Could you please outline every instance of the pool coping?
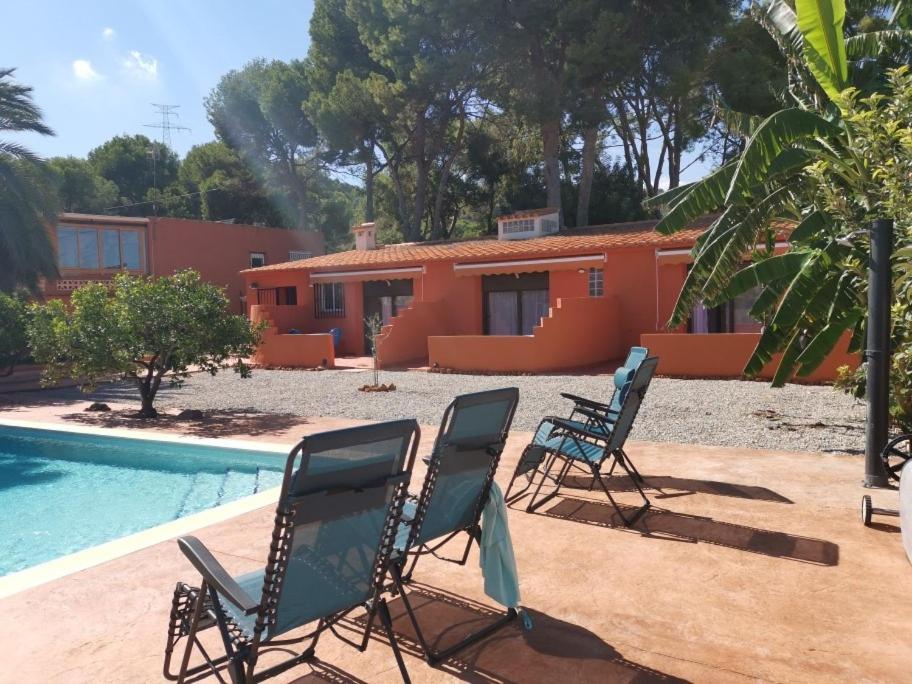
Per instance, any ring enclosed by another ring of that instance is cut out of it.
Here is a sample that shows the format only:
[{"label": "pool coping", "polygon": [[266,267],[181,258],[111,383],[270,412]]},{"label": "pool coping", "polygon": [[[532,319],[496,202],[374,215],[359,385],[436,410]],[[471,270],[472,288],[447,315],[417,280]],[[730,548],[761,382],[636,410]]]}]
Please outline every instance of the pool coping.
[{"label": "pool coping", "polygon": [[[264,491],[75,552],[0,577],[0,599],[115,559],[207,526],[222,522],[246,513],[274,504],[278,500],[279,486]],[[69,433],[176,443],[191,443],[197,445],[241,450],[287,454],[290,448],[290,444],[221,438],[207,438],[130,429],[94,427],[9,419],[0,419],[0,427],[16,427]]]}]

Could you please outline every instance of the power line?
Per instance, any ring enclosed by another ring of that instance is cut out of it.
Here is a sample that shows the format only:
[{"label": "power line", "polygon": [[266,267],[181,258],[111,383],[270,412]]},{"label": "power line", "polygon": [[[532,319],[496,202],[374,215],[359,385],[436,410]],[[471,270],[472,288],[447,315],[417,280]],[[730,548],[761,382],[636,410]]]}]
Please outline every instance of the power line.
[{"label": "power line", "polygon": [[165,197],[163,197],[157,200],[152,200],[120,205],[106,208],[102,211],[109,212],[118,209],[128,208],[145,205],[161,203],[166,203],[178,199],[224,190],[222,187],[214,187],[206,190]]},{"label": "power line", "polygon": [[191,132],[190,128],[172,122],[172,117],[179,120],[179,113],[175,110],[179,109],[179,105],[175,105],[155,103],[151,103],[157,114],[161,115],[161,121],[158,123],[144,124],[145,127],[157,128],[161,130],[161,143],[170,148],[172,143],[171,136],[171,131],[184,131]]}]

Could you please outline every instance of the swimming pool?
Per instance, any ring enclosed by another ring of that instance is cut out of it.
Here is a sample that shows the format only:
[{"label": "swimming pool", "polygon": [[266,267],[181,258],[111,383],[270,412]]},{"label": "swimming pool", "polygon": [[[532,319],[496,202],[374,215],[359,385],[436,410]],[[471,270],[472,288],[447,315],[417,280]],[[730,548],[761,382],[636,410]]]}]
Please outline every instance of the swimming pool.
[{"label": "swimming pool", "polygon": [[280,485],[286,455],[278,452],[205,445],[188,441],[162,441],[0,425],[0,576],[140,531]]}]

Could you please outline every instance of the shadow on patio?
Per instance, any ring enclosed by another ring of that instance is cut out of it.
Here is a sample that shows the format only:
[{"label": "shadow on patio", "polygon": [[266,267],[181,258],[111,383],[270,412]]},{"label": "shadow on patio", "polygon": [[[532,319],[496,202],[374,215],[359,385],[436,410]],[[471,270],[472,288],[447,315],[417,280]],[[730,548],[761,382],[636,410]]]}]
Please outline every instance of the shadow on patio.
[{"label": "shadow on patio", "polygon": [[[521,620],[482,641],[467,648],[438,666],[441,671],[465,682],[515,683],[592,682],[680,682],[686,681],[625,659],[614,647],[589,630],[538,611],[526,609],[534,625],[532,631],[523,629]],[[490,607],[428,585],[414,582],[408,586],[409,597],[418,619],[429,635],[439,635],[430,642],[434,648],[442,649],[499,616]],[[422,657],[413,629],[400,598],[389,603],[399,644],[408,654]],[[387,644],[381,630],[375,630],[372,637]],[[357,627],[363,629],[363,620],[356,620]]]},{"label": "shadow on patio", "polygon": [[252,409],[204,411],[202,420],[182,419],[177,416],[161,413],[155,419],[141,419],[136,417],[136,409],[121,409],[108,412],[79,412],[64,414],[60,416],[64,420],[97,427],[177,430],[184,434],[199,437],[227,437],[273,435],[308,422],[304,418],[290,414],[260,413]]},{"label": "shadow on patio", "polygon": [[[788,504],[793,504],[794,502],[772,490],[761,486],[744,485],[725,482],[668,476],[643,475],[649,488],[658,492],[653,498],[673,498],[695,494],[703,494]],[[614,476],[606,479],[606,485],[611,492],[636,492],[635,487],[628,476]],[[589,490],[592,481],[591,476],[575,476],[566,478],[563,487]],[[677,490],[670,493],[664,490]]]},{"label": "shadow on patio", "polygon": [[[839,561],[839,548],[837,544],[824,540],[800,536],[715,520],[709,517],[679,513],[654,507],[648,510],[632,528],[626,528],[613,507],[606,503],[563,496],[555,505],[547,509],[538,509],[537,514],[585,524],[617,529],[621,531],[634,532],[648,537],[695,543],[707,543],[766,556],[825,566],[837,566]],[[621,506],[626,511],[635,512],[637,508],[630,506]]]}]

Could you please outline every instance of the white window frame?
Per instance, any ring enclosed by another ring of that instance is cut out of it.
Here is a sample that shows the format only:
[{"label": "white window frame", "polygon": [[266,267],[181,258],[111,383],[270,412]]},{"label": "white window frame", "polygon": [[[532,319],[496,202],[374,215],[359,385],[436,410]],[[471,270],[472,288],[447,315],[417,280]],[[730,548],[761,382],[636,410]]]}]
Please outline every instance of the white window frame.
[{"label": "white window frame", "polygon": [[[334,282],[314,283],[315,295],[315,318],[345,318],[345,302],[344,283],[339,281]],[[332,304],[331,308],[325,307],[325,298],[326,292],[325,288],[330,288]]]},{"label": "white window frame", "polygon": [[297,261],[312,258],[313,255],[311,251],[301,250],[290,250],[288,253],[288,261]]},{"label": "white window frame", "polygon": [[600,268],[588,268],[588,292],[590,297],[600,297],[604,295],[604,269]]},{"label": "white window frame", "polygon": [[[266,254],[262,252],[249,252],[249,268],[256,268],[261,267],[266,265]],[[254,259],[258,257],[262,260],[262,263],[258,265],[254,265]]]}]

